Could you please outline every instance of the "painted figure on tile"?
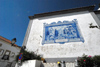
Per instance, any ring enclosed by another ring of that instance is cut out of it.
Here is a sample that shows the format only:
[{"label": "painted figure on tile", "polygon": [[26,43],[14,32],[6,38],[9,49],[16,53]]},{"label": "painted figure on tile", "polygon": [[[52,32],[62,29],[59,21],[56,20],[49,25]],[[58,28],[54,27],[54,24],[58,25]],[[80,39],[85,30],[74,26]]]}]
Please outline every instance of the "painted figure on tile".
[{"label": "painted figure on tile", "polygon": [[43,39],[43,43],[42,41],[43,45],[45,43],[59,43],[64,42],[62,43],[67,42],[76,42],[74,41],[79,42],[80,41],[84,42],[84,40],[78,27],[78,25],[77,20],[72,20],[74,21],[66,21],[62,22],[60,21],[56,23],[54,22],[50,24],[45,24],[47,23],[43,24],[46,25],[44,27],[45,31],[45,35],[42,35],[46,37],[44,38]]}]

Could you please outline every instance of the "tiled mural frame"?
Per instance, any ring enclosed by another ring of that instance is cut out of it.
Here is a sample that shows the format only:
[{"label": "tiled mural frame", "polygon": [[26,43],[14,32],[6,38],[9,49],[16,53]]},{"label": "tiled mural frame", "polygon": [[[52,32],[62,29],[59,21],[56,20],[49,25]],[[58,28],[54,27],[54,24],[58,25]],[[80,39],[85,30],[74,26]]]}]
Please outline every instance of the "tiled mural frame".
[{"label": "tiled mural frame", "polygon": [[83,38],[80,30],[78,24],[77,19],[75,19],[71,21],[62,21],[64,22],[59,21],[56,23],[57,22],[53,22],[50,24],[44,23],[44,26],[43,29],[44,27],[43,32],[43,36],[42,45],[45,44],[58,43],[62,44],[70,42],[84,42],[84,38]]}]

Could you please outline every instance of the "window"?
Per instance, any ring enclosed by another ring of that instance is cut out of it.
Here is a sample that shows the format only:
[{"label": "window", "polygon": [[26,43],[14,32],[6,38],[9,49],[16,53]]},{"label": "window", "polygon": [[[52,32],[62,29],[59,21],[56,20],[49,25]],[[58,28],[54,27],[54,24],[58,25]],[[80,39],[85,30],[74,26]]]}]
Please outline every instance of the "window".
[{"label": "window", "polygon": [[48,24],[44,23],[43,39],[42,44],[56,43],[60,43],[63,44],[67,42],[84,42],[84,40],[81,34],[80,30],[78,26],[77,20],[75,19],[71,21],[65,21],[61,22],[61,21],[56,22],[58,23],[54,22],[50,24]]},{"label": "window", "polygon": [[2,59],[7,60],[9,60],[9,56],[11,51],[7,50],[6,50],[4,55],[3,55]]},{"label": "window", "polygon": [[0,43],[0,48],[2,45],[2,43]]},{"label": "window", "polygon": [[11,54],[11,57],[14,57],[15,55],[15,53],[13,51]]},{"label": "window", "polygon": [[2,56],[4,52],[4,50],[2,49],[0,49],[0,56]]}]

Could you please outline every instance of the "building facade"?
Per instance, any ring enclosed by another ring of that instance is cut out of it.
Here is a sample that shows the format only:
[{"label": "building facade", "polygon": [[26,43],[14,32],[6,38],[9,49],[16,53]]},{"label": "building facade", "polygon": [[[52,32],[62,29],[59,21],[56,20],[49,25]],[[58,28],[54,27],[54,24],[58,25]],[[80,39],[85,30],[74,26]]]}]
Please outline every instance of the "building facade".
[{"label": "building facade", "polygon": [[18,55],[19,51],[20,51],[20,47],[18,47],[15,43],[14,46],[11,46],[11,41],[1,36],[0,37],[0,67],[6,67],[8,63],[9,64],[12,64],[10,63],[14,62],[16,55]]},{"label": "building facade", "polygon": [[100,44],[100,11],[93,11],[95,6],[87,6],[89,7],[84,7],[71,9],[59,11],[45,13],[39,14],[37,14],[33,16],[29,16],[30,19],[26,34],[24,40],[23,45],[26,46],[27,50],[30,51],[36,52],[41,55],[46,59],[49,64],[50,61],[50,63],[59,61],[64,60],[62,61],[69,62],[74,61],[75,63],[75,59],[80,56],[80,57],[84,54],[93,56],[96,55],[100,55],[100,48],[99,50]]}]

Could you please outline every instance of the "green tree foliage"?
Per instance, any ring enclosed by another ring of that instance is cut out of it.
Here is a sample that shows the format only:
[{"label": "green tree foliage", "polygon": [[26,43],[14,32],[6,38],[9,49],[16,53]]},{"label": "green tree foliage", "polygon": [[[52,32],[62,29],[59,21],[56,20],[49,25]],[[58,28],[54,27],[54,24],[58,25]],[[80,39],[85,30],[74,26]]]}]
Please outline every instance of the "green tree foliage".
[{"label": "green tree foliage", "polygon": [[100,55],[97,55],[93,57],[95,65],[98,67],[100,67]]},{"label": "green tree foliage", "polygon": [[86,56],[80,57],[78,57],[78,66],[81,67],[92,67],[97,66],[95,67],[100,67],[100,56],[95,56],[93,57],[85,55]]},{"label": "green tree foliage", "polygon": [[[37,60],[41,60],[41,59],[40,55],[37,55],[33,52],[23,51],[22,59],[21,62],[23,62],[29,60],[33,60],[33,59]],[[18,60],[20,53],[16,56],[16,62],[18,62]]]}]

